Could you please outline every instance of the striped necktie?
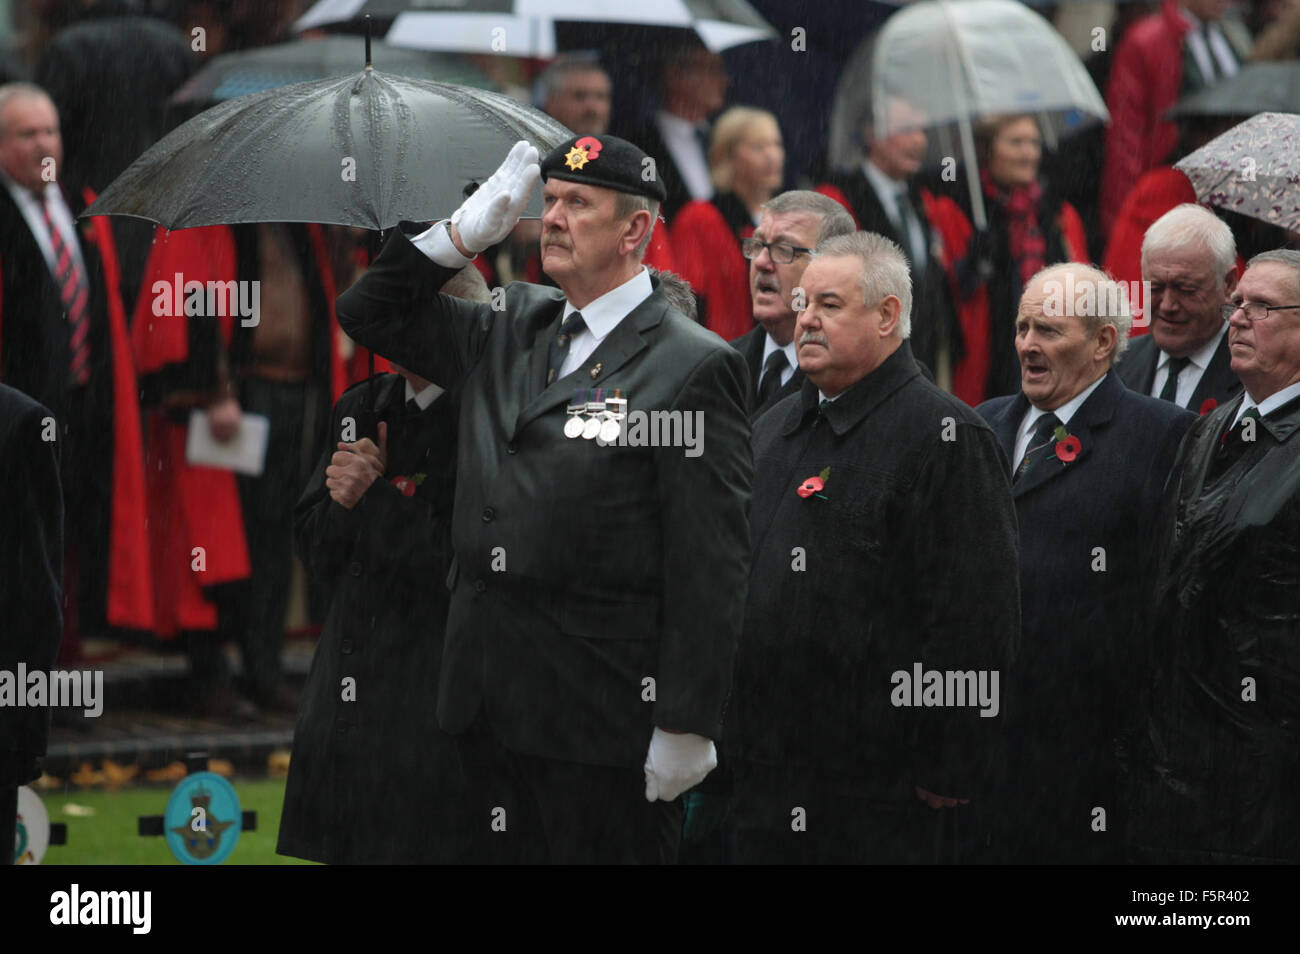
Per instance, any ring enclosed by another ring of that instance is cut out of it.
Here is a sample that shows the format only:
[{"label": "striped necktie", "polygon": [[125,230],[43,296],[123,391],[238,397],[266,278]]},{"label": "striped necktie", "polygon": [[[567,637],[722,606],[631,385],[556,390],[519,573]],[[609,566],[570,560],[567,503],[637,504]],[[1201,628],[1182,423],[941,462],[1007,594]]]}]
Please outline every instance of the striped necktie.
[{"label": "striped necktie", "polygon": [[87,384],[90,375],[89,314],[89,285],[82,267],[53,221],[48,198],[39,194],[44,221],[53,249],[55,261],[54,276],[60,291],[60,298],[69,327],[70,383],[75,386]]}]

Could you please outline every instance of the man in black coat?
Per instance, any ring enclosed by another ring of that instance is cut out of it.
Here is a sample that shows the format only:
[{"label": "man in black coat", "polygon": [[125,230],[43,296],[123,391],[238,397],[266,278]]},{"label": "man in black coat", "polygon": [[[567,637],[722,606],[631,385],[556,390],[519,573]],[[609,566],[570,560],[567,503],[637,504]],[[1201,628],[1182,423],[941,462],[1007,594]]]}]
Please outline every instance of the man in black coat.
[{"label": "man in black coat", "polygon": [[1238,394],[1242,385],[1231,369],[1226,323],[1220,312],[1233,293],[1237,282],[1235,242],[1230,227],[1208,210],[1194,204],[1182,204],[1164,214],[1148,228],[1141,247],[1143,279],[1149,289],[1145,306],[1151,325],[1149,334],[1133,340],[1116,370],[1129,389],[1173,402],[1196,413],[1206,413]]},{"label": "man in black coat", "polygon": [[[1117,862],[1122,858],[1121,806],[1116,791],[1116,742],[1133,722],[1141,634],[1155,578],[1148,550],[1155,533],[1163,490],[1181,437],[1196,418],[1173,405],[1127,391],[1110,365],[1125,346],[1132,318],[1116,284],[1095,268],[1072,263],[1047,268],[1029,281],[1020,303],[1015,344],[1022,363],[1022,392],[984,402],[977,409],[995,431],[1009,464],[1020,534],[1021,651],[1015,669],[1016,694],[1008,693],[1006,712],[1008,731],[1002,792],[995,802],[1001,859],[1027,863]],[[1091,282],[1096,306],[1079,313],[1065,289],[1081,290]]]},{"label": "man in black coat", "polygon": [[752,420],[790,394],[798,393],[804,379],[794,346],[797,289],[814,247],[832,237],[854,232],[852,217],[833,200],[812,191],[791,191],[776,196],[763,206],[762,216],[753,236],[741,243],[749,264],[749,278],[755,328],[731,343],[743,354],[750,374],[747,405]]},{"label": "man in black coat", "polygon": [[682,822],[677,796],[711,770],[740,624],[748,565],[747,505],[752,472],[743,360],[736,351],[670,307],[639,262],[664,193],[659,180],[643,178],[645,153],[615,136],[570,139],[544,161],[543,265],[560,289],[517,283],[505,287],[501,310],[437,294],[452,273],[513,228],[539,175],[536,149],[518,142],[498,171],[452,217],[412,239],[396,233],[368,273],[339,300],[340,323],[356,340],[432,381],[462,387],[451,600],[439,693],[439,723],[449,732],[465,735],[466,759],[489,793],[473,812],[481,828],[492,827],[502,858],[633,862],[673,860]]},{"label": "man in black coat", "polygon": [[951,858],[944,830],[962,802],[983,797],[998,731],[1001,683],[1018,635],[1019,605],[1015,567],[1015,519],[1005,467],[994,434],[972,409],[923,378],[907,344],[911,295],[906,261],[898,247],[881,236],[861,232],[827,241],[802,275],[808,305],[798,319],[799,360],[808,377],[798,395],[788,397],[756,422],[754,440],[756,475],[751,521],[755,557],[727,729],[727,753],[736,774],[731,818],[737,860],[744,862],[911,862]]},{"label": "man in black coat", "polygon": [[[335,406],[332,431],[341,441],[323,454],[295,512],[298,551],[312,579],[331,592],[329,612],[302,696],[276,851],[327,863],[459,863],[473,860],[469,793],[453,739],[436,725],[437,692],[449,595],[442,584],[451,565],[451,514],[455,490],[456,396],[402,368],[351,387]],[[449,293],[483,303],[490,296],[478,271],[468,265],[445,286]],[[372,407],[380,418],[379,441],[357,440],[355,423]]]},{"label": "man in black coat", "polygon": [[[63,532],[63,508],[55,425],[50,411],[16,390],[0,383],[0,501],[0,601],[0,670],[15,678],[20,662],[31,672],[53,670],[62,632],[61,595]],[[18,787],[40,776],[39,762],[46,752],[51,713],[47,707],[0,706],[0,849],[9,854],[14,843]],[[0,855],[0,864],[11,864],[12,854]]]},{"label": "man in black coat", "polygon": [[927,215],[923,190],[917,178],[925,158],[928,140],[924,125],[926,114],[903,99],[892,98],[888,105],[892,131],[887,137],[876,134],[870,121],[863,124],[864,159],[858,168],[836,174],[817,189],[844,201],[861,229],[886,236],[902,249],[908,260],[913,282],[915,325],[909,343],[917,360],[934,371],[941,386],[950,388],[952,364],[961,356],[961,329],[943,261],[941,239]]},{"label": "man in black coat", "polygon": [[1228,336],[1232,368],[1244,385],[1243,394],[1198,420],[1187,434],[1175,466],[1168,502],[1172,514],[1159,542],[1163,545],[1154,663],[1157,668],[1148,735],[1150,760],[1138,782],[1138,815],[1129,834],[1140,861],[1240,863],[1300,862],[1300,821],[1294,799],[1300,776],[1300,393],[1300,251],[1281,250],[1253,256],[1233,294]]}]

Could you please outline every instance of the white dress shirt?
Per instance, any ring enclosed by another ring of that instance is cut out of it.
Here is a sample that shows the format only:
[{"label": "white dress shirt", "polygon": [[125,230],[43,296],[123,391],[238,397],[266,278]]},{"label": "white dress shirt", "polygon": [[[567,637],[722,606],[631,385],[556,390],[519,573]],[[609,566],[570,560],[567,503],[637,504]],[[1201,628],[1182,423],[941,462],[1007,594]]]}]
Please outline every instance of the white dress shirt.
[{"label": "white dress shirt", "polygon": [[633,310],[652,294],[653,288],[648,271],[643,267],[631,278],[578,310],[566,300],[563,318],[567,319],[574,311],[581,311],[585,327],[570,339],[569,350],[558,376],[565,377],[580,367],[615,327]]},{"label": "white dress shirt", "polygon": [[1013,473],[1017,468],[1024,457],[1040,417],[1049,413],[1054,413],[1063,426],[1068,427],[1069,421],[1097,388],[1105,378],[1105,373],[1093,383],[1053,412],[1040,409],[1031,405],[1022,422],[1018,431],[1013,468]]},{"label": "white dress shirt", "polygon": [[[15,182],[0,169],[0,178],[22,214],[45,259],[51,275],[55,275],[57,264],[51,239],[45,224],[42,200],[31,191]],[[50,208],[52,221],[63,239],[63,244],[68,248],[85,275],[86,270],[77,235],[75,220],[56,183],[47,183],[43,189],[44,197]]]},{"label": "white dress shirt", "polygon": [[694,200],[707,200],[713,197],[714,191],[707,157],[699,141],[696,130],[707,129],[706,123],[698,125],[660,109],[656,114],[655,121],[666,148],[675,164],[684,184]]},{"label": "white dress shirt", "polygon": [[793,375],[798,362],[795,342],[793,338],[788,344],[783,347],[777,344],[770,334],[764,333],[764,349],[761,361],[759,365],[760,380],[756,386],[761,387],[763,370],[766,366],[767,360],[772,353],[779,350],[784,352],[787,360],[787,366],[781,370],[780,386],[787,384]]},{"label": "white dress shirt", "polygon": [[[1189,356],[1189,364],[1183,368],[1179,376],[1175,398],[1175,403],[1185,408],[1199,384],[1228,328],[1225,322],[1213,339],[1200,349]],[[1171,358],[1165,351],[1158,351],[1157,366],[1150,395],[1158,398],[1163,391],[1168,375]]]}]

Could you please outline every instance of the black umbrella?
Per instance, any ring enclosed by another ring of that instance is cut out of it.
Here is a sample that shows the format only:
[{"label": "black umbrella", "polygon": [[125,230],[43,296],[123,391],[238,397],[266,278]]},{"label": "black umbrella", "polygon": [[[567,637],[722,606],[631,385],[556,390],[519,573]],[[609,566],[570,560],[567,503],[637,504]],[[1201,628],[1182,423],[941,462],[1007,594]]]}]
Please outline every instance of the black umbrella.
[{"label": "black umbrella", "polygon": [[[493,92],[378,73],[369,64],[369,42],[367,38],[367,67],[357,75],[291,85],[225,102],[189,120],[144,153],[81,215],[127,215],[154,221],[169,229],[262,222],[295,222],[343,225],[383,231],[403,220],[427,221],[447,217],[494,171],[516,141],[524,138],[545,154],[573,133],[541,112]],[[358,424],[358,434],[378,439],[371,386],[370,411]],[[539,217],[542,201],[535,195],[526,214]]]},{"label": "black umbrella", "polygon": [[[354,37],[332,35],[217,55],[210,60],[174,94],[172,103],[200,103],[207,106],[255,93],[296,83],[354,74],[358,60],[358,43]],[[390,47],[381,41],[373,43],[374,57],[381,65],[385,73],[487,89],[494,88],[490,78],[464,55],[435,53]]]},{"label": "black umbrella", "polygon": [[1184,117],[1238,116],[1247,117],[1263,112],[1291,113],[1300,107],[1300,61],[1276,61],[1245,64],[1237,74],[1183,98],[1166,114],[1169,119]]},{"label": "black umbrella", "polygon": [[[168,229],[271,221],[331,224],[384,230],[403,220],[427,221],[449,216],[471,191],[491,174],[516,140],[528,140],[544,154],[572,134],[565,127],[538,111],[494,92],[385,74],[369,68],[353,76],[296,84],[225,102],[189,120],[143,154],[82,215],[130,215],[160,223]],[[540,196],[535,196],[526,214],[541,216]]]}]

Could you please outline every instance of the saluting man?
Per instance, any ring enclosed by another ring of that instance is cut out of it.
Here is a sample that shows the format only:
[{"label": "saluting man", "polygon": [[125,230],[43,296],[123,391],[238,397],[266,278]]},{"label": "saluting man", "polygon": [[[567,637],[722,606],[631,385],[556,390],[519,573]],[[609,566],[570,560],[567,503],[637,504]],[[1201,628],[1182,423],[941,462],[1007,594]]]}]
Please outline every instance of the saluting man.
[{"label": "saluting man", "polygon": [[[411,238],[396,232],[366,276],[338,300],[340,323],[354,339],[426,378],[462,390],[450,605],[439,693],[439,723],[460,736],[465,763],[487,795],[474,810],[486,859],[513,861],[667,863],[675,859],[681,820],[679,796],[716,765],[715,749],[743,611],[749,563],[746,514],[752,475],[742,355],[674,309],[640,262],[666,192],[646,154],[625,140],[603,135],[575,137],[551,152],[538,168],[538,150],[520,141],[494,175],[450,218]],[[540,175],[545,181],[541,264],[559,289],[514,282],[496,308],[440,295],[438,289],[477,253],[505,237],[517,222]],[[634,435],[633,418],[650,412],[662,422],[703,421],[695,447],[662,446],[684,430]]]}]

